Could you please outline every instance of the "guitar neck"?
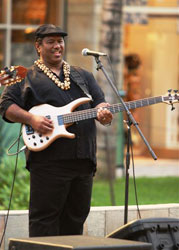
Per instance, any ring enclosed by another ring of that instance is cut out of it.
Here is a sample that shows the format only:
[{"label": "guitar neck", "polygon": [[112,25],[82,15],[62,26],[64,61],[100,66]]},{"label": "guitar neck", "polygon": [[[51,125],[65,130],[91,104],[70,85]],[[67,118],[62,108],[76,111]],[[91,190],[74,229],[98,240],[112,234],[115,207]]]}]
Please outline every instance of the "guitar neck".
[{"label": "guitar neck", "polygon": [[[88,119],[96,118],[97,116],[97,114],[98,108],[91,108],[93,109],[89,109],[80,111],[75,111],[75,112],[63,115],[63,122],[66,124],[75,122]],[[127,102],[125,103],[128,109],[135,109],[141,107],[148,106],[162,102],[163,102],[163,97],[161,96],[157,96],[159,97],[153,97],[142,99],[136,100],[138,101],[133,101]],[[106,108],[109,110],[110,110],[110,112],[114,114],[116,113],[125,111],[125,110],[122,104],[120,103],[116,104],[113,104]],[[62,116],[60,116],[59,119],[62,119]]]}]

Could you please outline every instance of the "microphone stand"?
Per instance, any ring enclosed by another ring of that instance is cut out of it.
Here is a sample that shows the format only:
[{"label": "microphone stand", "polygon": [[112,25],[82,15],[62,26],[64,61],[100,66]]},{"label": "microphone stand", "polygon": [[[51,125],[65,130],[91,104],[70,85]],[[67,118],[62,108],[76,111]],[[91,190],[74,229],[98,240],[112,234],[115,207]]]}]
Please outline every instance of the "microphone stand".
[{"label": "microphone stand", "polygon": [[101,70],[105,76],[112,88],[117,96],[119,100],[123,106],[128,118],[127,124],[128,134],[127,144],[126,163],[126,173],[125,192],[125,207],[124,220],[124,224],[126,224],[128,219],[128,195],[129,177],[130,157],[130,153],[131,135],[131,125],[133,124],[136,128],[142,139],[146,145],[154,160],[157,160],[157,157],[150,146],[139,127],[133,116],[129,110],[127,106],[123,100],[118,90],[110,78],[107,72],[104,67],[99,58],[99,55],[96,55],[95,58],[97,65],[97,70]]}]

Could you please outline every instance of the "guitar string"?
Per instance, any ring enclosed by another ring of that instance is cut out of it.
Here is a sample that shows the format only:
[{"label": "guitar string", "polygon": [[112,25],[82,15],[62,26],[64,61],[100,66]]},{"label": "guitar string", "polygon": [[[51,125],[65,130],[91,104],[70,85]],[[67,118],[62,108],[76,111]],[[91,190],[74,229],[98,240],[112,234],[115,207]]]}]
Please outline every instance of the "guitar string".
[{"label": "guitar string", "polygon": [[[63,115],[65,121],[68,123],[72,122],[77,121],[80,119],[86,118],[92,118],[96,117],[98,108],[92,108],[94,109],[83,110],[66,114]],[[162,96],[157,96],[159,97],[154,97],[142,99],[141,100],[128,102],[126,103],[129,108],[132,109],[139,107],[150,105],[157,103],[162,101]],[[112,113],[115,113],[119,111],[124,111],[122,104],[114,104],[105,108],[109,109]]]},{"label": "guitar string", "polygon": [[[98,108],[91,108],[93,109],[88,109],[84,110],[76,111],[69,113],[58,115],[51,115],[51,117],[58,117],[63,118],[63,122],[66,124],[81,120],[86,119],[84,118],[88,119],[97,117],[97,114]],[[133,109],[138,108],[144,106],[146,106],[161,102],[162,100],[162,96],[157,96],[159,97],[154,97],[142,99],[140,100],[127,102],[126,104],[129,109]],[[110,110],[113,114],[117,112],[121,112],[124,111],[124,108],[122,104],[120,103],[116,104],[114,104],[107,107],[106,108]]]}]

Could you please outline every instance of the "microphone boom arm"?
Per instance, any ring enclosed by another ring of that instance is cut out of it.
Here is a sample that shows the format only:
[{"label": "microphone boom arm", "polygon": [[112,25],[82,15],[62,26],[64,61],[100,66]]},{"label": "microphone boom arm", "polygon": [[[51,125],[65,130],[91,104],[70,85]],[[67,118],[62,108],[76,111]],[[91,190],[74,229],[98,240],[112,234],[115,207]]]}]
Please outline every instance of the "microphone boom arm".
[{"label": "microphone boom arm", "polygon": [[137,122],[135,120],[133,116],[126,105],[119,93],[118,89],[116,87],[113,83],[104,67],[99,59],[99,57],[95,57],[96,62],[98,66],[97,69],[97,70],[101,69],[109,83],[119,99],[121,103],[124,107],[124,109],[129,117],[129,118],[132,123],[137,129],[139,133],[144,141],[144,142],[148,148],[151,154],[155,161],[156,159],[157,161],[157,157],[151,148],[149,144],[142,133],[139,127]]}]

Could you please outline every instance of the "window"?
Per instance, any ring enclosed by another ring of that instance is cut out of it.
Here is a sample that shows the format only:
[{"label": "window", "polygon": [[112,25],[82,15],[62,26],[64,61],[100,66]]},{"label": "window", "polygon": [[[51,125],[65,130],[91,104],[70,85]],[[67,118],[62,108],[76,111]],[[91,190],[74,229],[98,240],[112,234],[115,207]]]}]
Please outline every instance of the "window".
[{"label": "window", "polygon": [[5,32],[2,30],[0,30],[0,68],[2,68],[4,63],[4,57],[5,43],[4,44],[5,38]]},{"label": "window", "polygon": [[1,68],[5,66],[16,65],[22,65],[26,67],[30,66],[36,58],[36,52],[34,48],[34,42],[33,31],[40,25],[44,23],[52,23],[63,27],[63,5],[65,0],[52,0],[54,1],[46,0],[25,0],[11,0],[7,1],[3,0],[0,0],[0,59],[0,64]]},{"label": "window", "polygon": [[159,7],[177,7],[177,0],[148,0],[148,6]]},{"label": "window", "polygon": [[6,17],[5,12],[6,14],[6,11],[7,1],[3,0],[0,0],[0,23],[5,23]]}]

